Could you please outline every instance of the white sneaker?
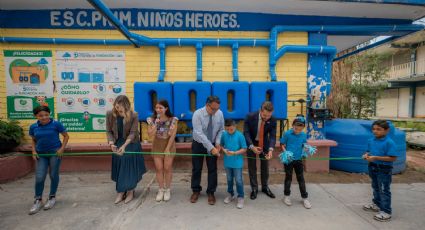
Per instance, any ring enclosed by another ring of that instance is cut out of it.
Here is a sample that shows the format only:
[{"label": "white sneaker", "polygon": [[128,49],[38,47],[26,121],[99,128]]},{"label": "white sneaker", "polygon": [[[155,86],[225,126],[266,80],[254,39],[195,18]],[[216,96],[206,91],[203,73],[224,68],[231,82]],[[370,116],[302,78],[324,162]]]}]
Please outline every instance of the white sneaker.
[{"label": "white sneaker", "polygon": [[379,212],[379,213],[374,216],[374,219],[379,221],[384,222],[391,220],[391,215],[382,211]]},{"label": "white sneaker", "polygon": [[34,202],[34,203],[29,212],[29,215],[35,214],[36,213],[41,209],[42,205],[42,200],[36,199]]},{"label": "white sneaker", "polygon": [[160,187],[156,196],[156,199],[154,199],[158,202],[162,201],[164,198],[164,192],[165,190],[161,188]]},{"label": "white sneaker", "polygon": [[51,199],[50,197],[44,206],[44,210],[47,210],[53,208],[54,204],[55,206],[56,201],[55,197],[51,197]]},{"label": "white sneaker", "polygon": [[227,204],[228,204],[232,202],[236,197],[231,195],[230,193],[226,198],[225,196],[224,203]]},{"label": "white sneaker", "polygon": [[242,209],[244,205],[244,198],[240,197],[239,197],[237,201],[237,207],[238,209]]},{"label": "white sneaker", "polygon": [[284,196],[283,202],[288,206],[291,206],[292,205],[291,201],[290,196]]},{"label": "white sneaker", "polygon": [[165,201],[169,201],[171,197],[171,195],[170,188],[166,188],[168,189],[165,189],[163,200]]},{"label": "white sneaker", "polygon": [[367,211],[378,212],[380,211],[379,207],[374,203],[368,203],[370,204],[366,204],[363,206],[363,210]]},{"label": "white sneaker", "polygon": [[306,209],[310,209],[312,206],[310,202],[306,199],[303,199],[303,204]]}]

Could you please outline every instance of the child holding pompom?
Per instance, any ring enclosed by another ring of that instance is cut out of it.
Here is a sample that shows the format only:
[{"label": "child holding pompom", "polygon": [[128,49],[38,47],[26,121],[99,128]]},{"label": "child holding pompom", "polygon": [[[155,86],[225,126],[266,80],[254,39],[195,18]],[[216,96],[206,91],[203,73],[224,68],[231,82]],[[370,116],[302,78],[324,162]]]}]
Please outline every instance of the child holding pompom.
[{"label": "child holding pompom", "polygon": [[305,208],[310,209],[311,205],[307,198],[308,198],[308,195],[303,174],[303,165],[302,158],[307,155],[303,148],[306,146],[307,139],[307,135],[303,130],[305,126],[305,119],[303,115],[297,115],[292,124],[292,129],[288,130],[280,140],[281,146],[283,151],[282,154],[282,161],[284,164],[285,173],[284,192],[284,203],[289,206],[293,205],[292,204],[290,198],[290,188],[292,180],[292,175],[293,171],[295,171],[301,195],[303,199],[303,204]]}]

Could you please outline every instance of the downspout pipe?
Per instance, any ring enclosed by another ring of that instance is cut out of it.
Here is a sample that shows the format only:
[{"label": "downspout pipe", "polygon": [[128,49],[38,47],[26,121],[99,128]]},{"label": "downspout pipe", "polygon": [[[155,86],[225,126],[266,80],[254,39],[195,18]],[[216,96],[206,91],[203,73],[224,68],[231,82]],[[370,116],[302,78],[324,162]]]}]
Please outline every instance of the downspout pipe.
[{"label": "downspout pipe", "polygon": [[295,53],[305,53],[326,54],[336,54],[337,50],[335,47],[331,46],[326,46],[310,45],[306,46],[294,45],[285,45],[278,49],[274,57],[273,58],[274,63],[271,64],[275,64],[282,56],[288,52]]},{"label": "downspout pipe", "polygon": [[136,48],[140,47],[138,43],[137,42],[132,39],[134,39],[132,33],[115,17],[110,9],[100,0],[86,0],[97,10],[113,24]]},{"label": "downspout pipe", "polygon": [[194,38],[155,38],[151,40],[155,44],[162,42],[168,46],[196,46],[196,44],[200,43],[204,46],[213,46],[217,47],[224,46],[228,46],[232,47],[234,43],[238,43],[239,46],[248,46],[252,47],[259,46],[269,47],[273,40],[267,39],[226,39]]},{"label": "downspout pipe", "polygon": [[[199,44],[203,46],[228,46],[232,47],[235,42],[240,46],[247,46],[251,47],[260,46],[269,47],[272,41],[268,39],[190,39],[168,38],[164,38],[160,39],[154,39],[149,43],[145,43],[136,39],[137,45],[154,46],[159,46],[160,42],[167,46],[195,46],[195,47]],[[15,43],[50,44],[76,44],[99,45],[130,45],[133,43],[129,40],[105,39],[84,39],[62,38],[34,38],[12,37],[0,37],[0,42],[7,43]]]},{"label": "downspout pipe", "polygon": [[66,44],[74,44],[95,45],[132,45],[131,41],[125,40],[103,39],[80,39],[58,38],[34,38],[12,37],[1,37],[0,40],[4,43],[14,43],[37,44],[59,44],[57,45]]},{"label": "downspout pipe", "polygon": [[425,26],[414,24],[404,24],[399,25],[375,25],[371,26],[365,25],[366,26],[347,25],[343,25],[333,26],[335,25],[327,26],[276,26],[271,29],[277,34],[283,32],[314,32],[325,33],[329,35],[353,35],[357,36],[370,35],[403,35],[410,32],[418,31],[422,30]]},{"label": "downspout pipe", "polygon": [[238,66],[238,50],[239,46],[238,43],[234,43],[232,47],[232,65],[233,81],[235,81],[235,82],[239,81]]},{"label": "downspout pipe", "polygon": [[[331,71],[331,68],[332,60],[338,50],[335,47],[331,46],[322,46],[312,45],[308,46],[294,45],[283,45],[274,56],[270,57],[269,61],[270,73],[271,81],[275,81],[277,80],[276,71],[276,64],[277,62],[284,54],[289,53],[299,53],[320,54],[324,54],[328,55],[328,61],[327,66],[328,70]],[[328,81],[331,78],[329,77],[331,76],[327,76]],[[329,75],[331,73],[330,72],[327,74]]]},{"label": "downspout pipe", "polygon": [[197,43],[196,46],[196,54],[197,60],[196,58],[197,64],[197,72],[196,77],[197,77],[196,81],[202,81],[202,51],[203,47],[202,43]]},{"label": "downspout pipe", "polygon": [[166,56],[165,49],[166,47],[164,43],[160,43],[159,45],[160,57],[160,69],[158,77],[158,82],[163,82],[165,77],[166,71],[166,67],[165,60]]},{"label": "downspout pipe", "polygon": [[363,47],[355,50],[353,51],[340,56],[333,59],[334,62],[348,57],[361,52],[375,47],[386,43],[394,40],[400,38],[400,36],[394,36],[387,38],[369,45]]}]

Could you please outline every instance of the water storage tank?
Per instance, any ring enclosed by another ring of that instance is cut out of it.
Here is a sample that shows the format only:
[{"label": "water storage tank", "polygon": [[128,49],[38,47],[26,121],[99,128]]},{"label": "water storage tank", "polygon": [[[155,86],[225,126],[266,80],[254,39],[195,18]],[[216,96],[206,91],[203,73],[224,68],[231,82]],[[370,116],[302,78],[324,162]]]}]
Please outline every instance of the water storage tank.
[{"label": "water storage tank", "polygon": [[159,100],[164,99],[168,101],[170,107],[170,111],[174,112],[173,111],[172,88],[172,84],[168,82],[136,82],[134,85],[134,108],[137,113],[138,111],[139,121],[146,121],[147,117],[151,116],[153,113],[153,108],[155,101]]},{"label": "water storage tank", "polygon": [[205,106],[207,98],[211,95],[211,82],[175,82],[173,85],[173,96],[175,108],[173,114],[181,120],[187,121],[191,121],[193,113],[195,110]]},{"label": "water storage tank", "polygon": [[225,118],[230,118],[236,120],[243,120],[249,112],[249,82],[213,82],[212,85],[212,95],[217,95],[220,99],[220,108]]},{"label": "water storage tank", "polygon": [[[341,119],[337,119],[325,122],[326,134],[326,138],[338,142],[338,147],[331,147],[330,153],[330,157],[361,157],[366,150],[368,138],[369,139],[373,137],[372,126],[373,121],[369,120]],[[399,156],[393,164],[393,174],[402,172],[406,166],[405,162],[406,160],[406,150],[405,133],[395,128],[391,122],[390,126],[389,137],[396,143],[396,150]],[[350,172],[361,173],[368,173],[367,161],[360,159],[358,160],[338,160],[330,161],[330,168],[332,169]]]},{"label": "water storage tank", "polygon": [[273,116],[279,119],[287,119],[287,83],[283,81],[278,82],[251,82],[250,87],[250,112],[256,111],[260,109],[262,103],[267,100],[272,101],[274,108]]}]

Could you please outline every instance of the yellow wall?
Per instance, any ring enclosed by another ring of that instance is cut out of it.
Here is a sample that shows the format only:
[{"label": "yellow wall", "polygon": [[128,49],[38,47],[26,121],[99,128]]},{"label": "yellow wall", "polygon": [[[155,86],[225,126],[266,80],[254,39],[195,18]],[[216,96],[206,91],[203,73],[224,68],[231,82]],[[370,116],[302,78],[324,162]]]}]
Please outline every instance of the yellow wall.
[{"label": "yellow wall", "polygon": [[[126,91],[129,98],[133,101],[133,83],[137,81],[149,82],[156,81],[159,69],[159,50],[155,47],[148,47],[134,48],[130,46],[59,45],[13,44],[0,43],[0,119],[6,119],[6,92],[3,50],[50,50],[54,53],[59,50],[106,50],[125,51],[126,65]],[[297,99],[301,96],[291,97],[291,94],[305,94],[307,81],[307,54],[288,54],[279,60],[276,70],[279,81],[288,81],[288,89],[289,99]],[[166,51],[166,81],[191,81],[196,79],[196,51],[194,47],[169,47]],[[239,52],[239,73],[241,81],[270,81],[268,63],[268,48],[262,47],[240,47]],[[92,31],[86,30],[55,30],[23,29],[0,29],[0,36],[13,37],[32,37],[100,39],[126,39],[118,31],[101,30]],[[230,47],[204,47],[203,52],[203,81],[232,81],[232,55]],[[151,37],[176,37],[180,38],[189,37],[222,38],[269,38],[269,32],[225,32],[221,31],[201,32],[144,31],[139,33]],[[106,142],[105,133],[70,133],[70,143],[91,143]],[[301,32],[291,33],[280,34],[278,46],[284,44],[308,45],[308,33]],[[292,119],[300,110],[299,105],[294,106],[288,102],[288,118]],[[35,120],[22,120],[21,123],[26,133],[25,142],[29,143],[28,127]],[[56,80],[56,63],[53,57],[53,75]]]}]

